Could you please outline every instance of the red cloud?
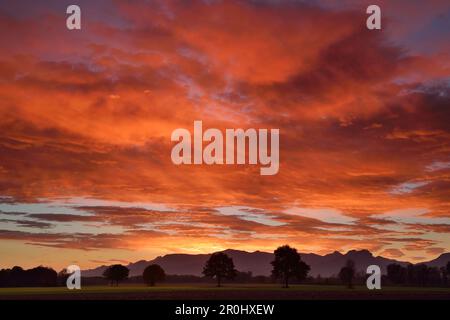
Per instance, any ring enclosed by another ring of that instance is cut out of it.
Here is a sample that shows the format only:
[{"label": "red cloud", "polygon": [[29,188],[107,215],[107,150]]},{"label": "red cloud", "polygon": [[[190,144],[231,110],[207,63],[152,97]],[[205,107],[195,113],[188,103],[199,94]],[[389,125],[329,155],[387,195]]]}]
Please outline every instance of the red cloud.
[{"label": "red cloud", "polygon": [[[161,5],[139,1],[125,2],[119,1],[111,9],[116,14],[109,24],[95,16],[81,33],[72,33],[54,26],[65,22],[54,12],[45,11],[44,20],[32,15],[22,19],[0,12],[0,33],[5,44],[0,52],[0,192],[2,204],[43,202],[64,198],[86,197],[117,201],[163,203],[172,209],[166,212],[134,208],[79,206],[86,213],[79,215],[55,212],[27,213],[12,221],[11,214],[1,222],[3,239],[60,248],[92,249],[109,248],[137,249],[152,245],[167,248],[181,247],[186,240],[205,251],[210,246],[258,249],[275,247],[279,239],[286,239],[307,251],[333,251],[337,249],[366,248],[380,251],[404,238],[407,259],[409,250],[421,250],[424,254],[429,245],[450,249],[448,240],[426,242],[420,237],[448,233],[448,223],[391,222],[376,216],[397,209],[426,208],[428,219],[449,218],[449,171],[446,167],[433,171],[427,170],[432,163],[448,161],[450,134],[449,89],[445,79],[449,74],[449,56],[438,46],[426,55],[407,46],[408,35],[418,31],[409,21],[391,19],[388,25],[402,26],[397,33],[390,27],[376,33],[366,30],[360,14],[353,4],[340,10],[326,6],[287,2],[267,3],[228,1],[214,3],[171,1]],[[193,120],[203,120],[205,126],[219,128],[280,128],[280,172],[273,178],[262,177],[252,166],[174,166],[170,159],[170,133],[178,127],[191,127]],[[331,207],[355,222],[345,226],[284,213],[291,207],[318,209]],[[410,3],[386,4],[392,17],[405,8],[422,21],[435,20],[442,7],[442,2],[432,2],[424,12]],[[232,205],[253,208],[249,217],[220,215],[217,208]],[[121,233],[94,235],[82,231],[87,226],[123,228]],[[412,181],[427,181],[423,187],[399,194],[390,192],[398,186]],[[71,236],[57,231],[65,223],[76,223],[77,233]],[[280,226],[263,225],[253,218],[258,215],[279,222]],[[449,39],[438,32],[436,38]]]}]

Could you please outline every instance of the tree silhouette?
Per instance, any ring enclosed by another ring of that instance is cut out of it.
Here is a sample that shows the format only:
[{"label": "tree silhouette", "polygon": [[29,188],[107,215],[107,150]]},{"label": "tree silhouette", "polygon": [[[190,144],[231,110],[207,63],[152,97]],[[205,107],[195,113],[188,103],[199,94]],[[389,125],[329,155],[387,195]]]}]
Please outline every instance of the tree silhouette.
[{"label": "tree silhouette", "polygon": [[10,281],[13,285],[14,286],[20,286],[18,287],[24,286],[26,285],[28,281],[27,281],[30,277],[27,276],[26,272],[22,267],[18,266],[14,266],[10,271]]},{"label": "tree silhouette", "polygon": [[417,278],[415,268],[413,264],[409,263],[406,268],[407,268],[407,282],[409,285],[416,284],[417,284]]},{"label": "tree silhouette", "polygon": [[68,278],[70,275],[67,271],[67,269],[65,268],[58,273],[58,277],[57,275],[59,285],[65,286]]},{"label": "tree silhouette", "polygon": [[448,281],[448,276],[446,268],[446,266],[444,266],[440,268],[440,273],[442,276],[442,282],[443,286],[446,286]]},{"label": "tree silhouette", "polygon": [[448,261],[445,267],[445,274],[446,272],[445,282],[444,284],[446,285],[448,281],[448,280],[450,277],[450,261]]},{"label": "tree silhouette", "polygon": [[126,267],[120,264],[117,264],[110,266],[103,272],[103,276],[112,283],[110,284],[113,285],[114,281],[116,282],[116,286],[118,286],[119,281],[125,280],[128,277],[129,273],[129,269]]},{"label": "tree silhouette", "polygon": [[205,265],[203,271],[203,275],[211,277],[216,277],[217,281],[217,286],[220,287],[223,279],[232,279],[236,276],[237,272],[234,266],[233,260],[229,256],[222,252],[218,252],[211,255]]},{"label": "tree silhouette", "polygon": [[300,281],[305,279],[311,267],[302,261],[300,255],[295,248],[291,248],[289,245],[285,245],[278,248],[274,251],[275,256],[275,260],[271,262],[273,268],[272,272],[272,276],[277,279],[282,278],[285,288],[288,288],[290,278],[295,277]]},{"label": "tree silhouette", "polygon": [[57,272],[49,267],[39,266],[25,271],[25,281],[29,283],[31,282],[34,285],[32,286],[45,287],[57,286]]},{"label": "tree silhouette", "polygon": [[353,288],[353,279],[355,275],[355,265],[353,260],[348,260],[345,266],[341,268],[340,272],[339,273],[339,277],[343,283],[347,285],[348,288]]},{"label": "tree silhouette", "polygon": [[448,265],[440,268],[436,267],[430,267],[425,264],[421,263],[416,265],[410,264],[406,267],[406,281],[408,285],[423,286],[436,286],[444,284],[445,285],[448,281],[449,274],[447,270]]},{"label": "tree silhouette", "polygon": [[165,278],[165,273],[162,267],[157,264],[153,264],[146,267],[143,273],[143,278],[145,283],[150,286],[154,286],[157,281],[163,281]]},{"label": "tree silhouette", "polygon": [[406,282],[407,278],[407,269],[398,264],[394,263],[393,264],[389,264],[387,267],[387,276],[390,281],[394,284],[403,284]]},{"label": "tree silhouette", "polygon": [[31,287],[48,287],[57,285],[57,273],[52,269],[47,267],[39,266],[31,269],[25,270],[18,266],[16,266],[11,269],[4,269],[0,270],[0,287],[22,287],[26,286]]},{"label": "tree silhouette", "polygon": [[417,282],[420,286],[424,287],[427,284],[428,280],[429,271],[428,267],[424,264],[419,264],[414,266],[415,272],[417,278]]}]

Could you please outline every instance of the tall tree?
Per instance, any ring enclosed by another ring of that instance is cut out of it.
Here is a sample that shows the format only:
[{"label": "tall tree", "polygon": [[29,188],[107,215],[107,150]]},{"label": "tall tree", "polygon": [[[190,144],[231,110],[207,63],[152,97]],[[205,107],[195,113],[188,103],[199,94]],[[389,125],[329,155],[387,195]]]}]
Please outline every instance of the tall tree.
[{"label": "tall tree", "polygon": [[450,277],[450,261],[448,261],[445,268],[447,278],[446,281],[447,279],[446,283]]},{"label": "tall tree", "polygon": [[354,261],[349,259],[344,267],[342,267],[339,273],[339,277],[343,283],[347,285],[348,288],[353,288],[353,279],[355,275],[355,265]]},{"label": "tall tree", "polygon": [[28,280],[32,286],[45,287],[51,287],[57,285],[57,272],[51,268],[40,266],[33,268],[25,271],[25,279],[30,279]]},{"label": "tall tree", "polygon": [[392,263],[394,264],[389,264],[387,267],[387,276],[390,281],[394,284],[403,284],[406,282],[407,274],[407,269],[396,263]]},{"label": "tall tree", "polygon": [[217,279],[217,286],[220,287],[223,279],[232,279],[236,276],[237,272],[234,266],[233,260],[229,256],[222,252],[218,252],[213,254],[212,254],[204,266],[203,273],[205,276],[214,277]]},{"label": "tall tree", "polygon": [[120,264],[117,264],[110,266],[103,272],[103,276],[111,282],[111,286],[115,281],[117,287],[119,282],[120,281],[127,279],[129,274],[129,269],[126,267]]},{"label": "tall tree", "polygon": [[427,284],[429,276],[429,268],[424,264],[419,264],[414,266],[417,278],[417,284],[423,287]]},{"label": "tall tree", "polygon": [[412,285],[418,284],[417,283],[417,277],[415,267],[413,264],[409,263],[406,268],[407,268],[407,284]]},{"label": "tall tree", "polygon": [[448,276],[447,271],[445,266],[440,268],[440,272],[442,277],[441,280],[442,278],[442,285],[445,286],[447,285],[448,280]]},{"label": "tall tree", "polygon": [[58,284],[62,286],[66,286],[66,284],[67,280],[70,275],[67,270],[66,267],[59,272],[57,276]]},{"label": "tall tree", "polygon": [[441,267],[440,270],[442,277],[442,282],[443,286],[447,286],[450,278],[450,261],[448,261],[446,265]]},{"label": "tall tree", "polygon": [[296,277],[300,281],[305,279],[307,275],[310,270],[310,266],[302,261],[300,255],[295,248],[291,248],[289,245],[285,245],[278,248],[274,251],[275,260],[271,262],[273,268],[272,272],[272,276],[277,279],[282,279],[285,288],[288,288],[289,284],[289,278]]},{"label": "tall tree", "polygon": [[157,264],[153,264],[146,267],[143,273],[143,278],[145,283],[150,286],[154,286],[157,281],[163,281],[165,278],[165,272],[162,267]]}]

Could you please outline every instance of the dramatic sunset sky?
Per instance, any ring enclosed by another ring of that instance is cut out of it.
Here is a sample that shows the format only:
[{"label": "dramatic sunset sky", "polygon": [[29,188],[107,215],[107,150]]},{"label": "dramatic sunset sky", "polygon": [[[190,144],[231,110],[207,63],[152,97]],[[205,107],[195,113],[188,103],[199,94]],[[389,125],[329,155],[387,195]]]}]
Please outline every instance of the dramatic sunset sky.
[{"label": "dramatic sunset sky", "polygon": [[[226,249],[273,251],[278,245],[289,244],[304,252],[326,253],[367,248],[377,255],[416,262],[432,259],[450,248],[450,1],[433,1],[213,1],[37,1],[0,1],[0,267],[47,265],[60,269],[74,262],[84,268],[120,261],[124,263],[171,253],[203,253]],[[193,120],[202,120],[204,128],[280,128],[280,170],[276,176],[260,176],[259,165],[176,166],[172,163],[170,134],[177,128],[193,129]],[[69,31],[66,27],[66,8],[70,4],[79,4],[82,14],[82,30]],[[366,30],[366,7],[377,3],[382,9],[382,30]]]}]

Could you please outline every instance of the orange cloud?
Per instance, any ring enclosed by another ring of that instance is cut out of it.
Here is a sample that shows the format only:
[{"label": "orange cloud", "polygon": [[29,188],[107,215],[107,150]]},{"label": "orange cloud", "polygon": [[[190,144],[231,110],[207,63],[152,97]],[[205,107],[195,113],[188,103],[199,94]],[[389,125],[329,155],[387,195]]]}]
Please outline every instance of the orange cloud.
[{"label": "orange cloud", "polygon": [[[0,51],[0,234],[7,251],[11,242],[40,247],[97,251],[115,248],[130,251],[151,247],[163,250],[207,251],[219,248],[272,249],[280,243],[290,242],[304,251],[323,252],[359,248],[399,257],[400,249],[405,259],[412,259],[414,249],[429,258],[439,250],[450,251],[449,226],[449,137],[449,57],[439,44],[428,55],[408,46],[410,36],[419,31],[408,21],[391,19],[403,9],[412,10],[417,18],[438,23],[443,3],[435,2],[425,12],[409,4],[392,5],[390,24],[403,27],[397,33],[390,26],[381,32],[367,31],[353,2],[337,11],[332,3],[261,3],[229,1],[211,3],[174,1],[157,3],[117,1],[108,20],[96,14],[78,34],[54,26],[64,24],[63,16],[36,4],[45,13],[18,17],[0,6],[0,33],[6,44]],[[274,177],[261,177],[256,166],[174,166],[170,159],[170,132],[179,127],[191,129],[194,120],[202,120],[206,128],[280,128],[280,172]],[[93,206],[81,201],[42,213],[22,206],[61,203],[69,199],[101,199],[108,204]],[[427,212],[417,220],[388,219],[392,212],[422,208]],[[141,203],[162,204],[169,210],[144,208]],[[421,30],[445,38],[439,30]],[[73,226],[75,234],[66,233],[65,225]],[[390,248],[399,242],[405,246],[399,249]],[[136,205],[124,207],[121,201]],[[102,231],[94,234],[92,228]]]}]

